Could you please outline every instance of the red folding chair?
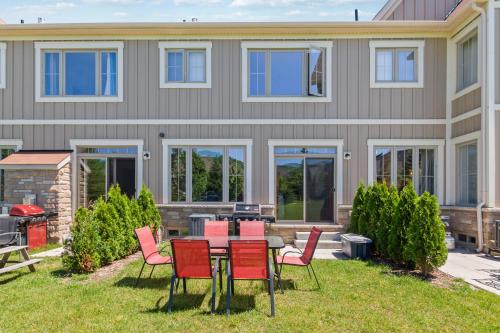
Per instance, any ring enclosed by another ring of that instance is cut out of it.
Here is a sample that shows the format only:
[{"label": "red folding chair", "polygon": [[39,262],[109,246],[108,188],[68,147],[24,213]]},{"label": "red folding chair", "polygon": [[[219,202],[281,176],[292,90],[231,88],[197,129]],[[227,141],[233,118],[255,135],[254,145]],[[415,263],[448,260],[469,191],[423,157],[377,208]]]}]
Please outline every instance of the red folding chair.
[{"label": "red folding chair", "polygon": [[184,283],[184,293],[187,292],[185,283],[187,278],[194,279],[212,279],[211,302],[211,313],[215,313],[215,301],[216,279],[220,258],[216,258],[213,268],[211,262],[210,249],[208,240],[194,240],[174,239],[171,241],[173,257],[173,274],[171,278],[168,306],[168,312],[171,312],[173,300],[174,285],[177,279],[183,279]]},{"label": "red folding chair", "polygon": [[137,237],[144,260],[140,273],[136,281],[135,286],[137,286],[145,266],[147,264],[153,267],[150,274],[149,278],[151,278],[153,272],[155,267],[159,265],[164,265],[172,263],[172,258],[169,256],[162,256],[158,250],[151,230],[148,226],[140,228],[134,230]]},{"label": "red folding chair", "polygon": [[268,291],[270,296],[271,310],[271,316],[275,316],[274,297],[274,287],[273,282],[274,274],[269,261],[268,250],[268,244],[267,240],[235,240],[229,242],[229,264],[227,270],[227,283],[226,306],[226,314],[230,315],[230,304],[231,294],[234,295],[234,280],[266,280],[268,285]]},{"label": "red folding chair", "polygon": [[[316,276],[314,269],[312,265],[312,261],[319,239],[323,231],[316,227],[313,227],[308,238],[304,252],[297,248],[297,249],[285,252],[282,256],[278,256],[277,260],[280,266],[280,277],[282,271],[283,265],[299,266],[306,267],[308,271],[309,277],[311,277],[309,269],[310,266],[319,289],[320,285]],[[297,253],[302,255],[299,257],[291,257],[287,255],[292,253]]]},{"label": "red folding chair", "polygon": [[263,221],[241,221],[240,224],[240,236],[249,237],[253,236],[264,237],[265,235],[265,225]]}]

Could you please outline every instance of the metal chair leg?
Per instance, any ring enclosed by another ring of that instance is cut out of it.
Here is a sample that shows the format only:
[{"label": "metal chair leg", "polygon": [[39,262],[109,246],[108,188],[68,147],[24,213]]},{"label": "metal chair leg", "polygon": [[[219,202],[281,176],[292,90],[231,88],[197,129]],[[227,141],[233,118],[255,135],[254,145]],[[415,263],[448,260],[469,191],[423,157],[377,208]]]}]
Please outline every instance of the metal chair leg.
[{"label": "metal chair leg", "polygon": [[219,267],[219,290],[222,294],[222,282],[223,278],[222,271],[222,267]]},{"label": "metal chair leg", "polygon": [[309,268],[309,266],[306,266],[308,272],[309,278],[311,278],[311,274]]},{"label": "metal chair leg", "polygon": [[149,280],[151,278],[153,273],[156,266],[157,265],[153,265],[152,268],[151,273],[150,271]]},{"label": "metal chair leg", "polygon": [[217,271],[218,269],[220,273],[219,264],[219,260],[216,260],[215,265],[214,271],[212,274],[212,279],[211,298],[211,314],[214,314],[215,312],[215,300],[216,288],[217,280],[216,282],[217,276]]},{"label": "metal chair leg", "polygon": [[318,286],[318,289],[321,289],[319,282],[316,275],[313,267],[311,263],[309,263],[309,267],[310,266],[313,273],[315,279]]},{"label": "metal chair leg", "polygon": [[227,269],[227,281],[226,300],[226,314],[229,315],[230,315],[230,307],[231,289],[231,278],[229,264],[226,265]]},{"label": "metal chair leg", "polygon": [[136,280],[135,287],[137,287],[139,282],[139,280],[142,274],[144,268],[146,264],[145,260],[144,262],[141,269],[140,273],[137,279]]},{"label": "metal chair leg", "polygon": [[173,276],[172,274],[170,286],[169,297],[167,308],[169,313],[171,313],[173,300],[173,294],[176,277],[175,274]]},{"label": "metal chair leg", "polygon": [[274,294],[274,289],[273,276],[270,276],[269,282],[270,290],[270,296],[271,312],[271,316],[274,317],[275,315],[275,311]]},{"label": "metal chair leg", "polygon": [[183,278],[183,293],[186,294],[187,292],[186,278]]}]

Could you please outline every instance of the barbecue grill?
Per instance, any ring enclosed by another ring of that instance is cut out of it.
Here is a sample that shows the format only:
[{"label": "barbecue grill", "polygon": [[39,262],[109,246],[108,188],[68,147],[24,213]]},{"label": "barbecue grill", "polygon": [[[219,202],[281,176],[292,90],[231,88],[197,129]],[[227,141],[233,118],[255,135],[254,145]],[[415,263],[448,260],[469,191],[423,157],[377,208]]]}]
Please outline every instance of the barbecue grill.
[{"label": "barbecue grill", "polygon": [[[11,208],[8,216],[0,216],[0,234],[9,233],[6,235],[0,236],[0,246],[11,245],[17,242],[22,245],[28,245],[29,248],[34,248],[46,245],[47,233],[47,222],[49,217],[57,216],[57,213],[51,212],[47,212],[39,206],[33,205],[16,205]],[[21,234],[21,239],[17,239],[17,235]]]},{"label": "barbecue grill", "polygon": [[258,204],[235,204],[233,210],[233,214],[222,214],[218,215],[218,220],[227,220],[232,222],[234,235],[240,235],[240,223],[244,223],[246,221],[263,221],[267,223],[274,223],[275,221],[274,216],[261,214],[261,206]]}]

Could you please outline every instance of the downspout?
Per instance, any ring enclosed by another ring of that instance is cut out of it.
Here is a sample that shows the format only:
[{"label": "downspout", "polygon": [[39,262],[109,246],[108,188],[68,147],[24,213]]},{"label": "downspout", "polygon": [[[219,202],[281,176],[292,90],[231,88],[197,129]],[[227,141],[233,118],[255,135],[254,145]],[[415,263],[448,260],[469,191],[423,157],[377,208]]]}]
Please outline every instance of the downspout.
[{"label": "downspout", "polygon": [[483,8],[478,6],[474,1],[470,7],[481,15],[481,54],[482,58],[481,71],[481,103],[482,107],[481,128],[481,142],[482,160],[481,164],[482,168],[482,176],[481,183],[482,181],[481,202],[476,207],[477,220],[478,240],[477,252],[482,252],[484,240],[483,233],[483,226],[482,209],[485,205],[484,197],[488,195],[485,190],[487,186],[486,177],[487,173],[485,160],[487,155],[486,144],[487,143],[486,134],[486,98],[487,54],[486,46],[487,36],[487,26],[486,22],[487,18],[486,12]]}]

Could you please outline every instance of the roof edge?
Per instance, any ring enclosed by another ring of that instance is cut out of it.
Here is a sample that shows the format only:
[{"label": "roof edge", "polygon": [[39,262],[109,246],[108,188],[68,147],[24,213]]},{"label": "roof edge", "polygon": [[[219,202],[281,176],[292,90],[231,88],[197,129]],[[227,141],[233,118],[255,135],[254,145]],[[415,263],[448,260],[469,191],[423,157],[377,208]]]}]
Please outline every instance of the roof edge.
[{"label": "roof edge", "polygon": [[401,4],[402,0],[388,0],[386,3],[379,11],[374,17],[372,20],[374,21],[378,21],[387,20],[388,17],[392,14],[393,14],[397,7]]}]

